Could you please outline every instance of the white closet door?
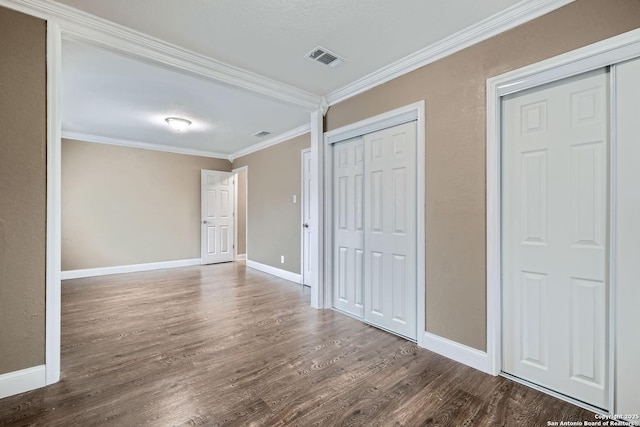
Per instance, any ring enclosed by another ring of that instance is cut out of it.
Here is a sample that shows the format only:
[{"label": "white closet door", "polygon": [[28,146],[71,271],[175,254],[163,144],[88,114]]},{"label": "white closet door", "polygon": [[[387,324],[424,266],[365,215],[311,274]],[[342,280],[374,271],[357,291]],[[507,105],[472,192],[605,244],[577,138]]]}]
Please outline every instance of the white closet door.
[{"label": "white closet door", "polygon": [[503,371],[601,408],[608,407],[608,338],[607,228],[608,194],[608,75],[603,69],[506,97],[503,103],[503,345]]},{"label": "white closet door", "polygon": [[333,182],[333,225],[334,232],[333,263],[333,307],[359,317],[363,317],[363,298],[364,226],[363,203],[364,146],[362,136],[333,145],[333,154],[334,175]]},{"label": "white closet door", "polygon": [[417,294],[416,280],[416,122],[411,122],[364,136],[364,150],[366,159],[364,165],[365,247],[364,274],[365,318],[368,322],[412,339],[417,338],[416,323]]},{"label": "white closet door", "polygon": [[[640,58],[616,66],[617,131],[616,216],[616,264],[615,268],[616,286],[616,303],[615,322],[617,331],[616,342],[616,404],[615,413],[638,417],[640,413],[640,332],[638,332],[638,315],[640,308],[640,213],[640,135]],[[640,426],[640,419],[627,419],[635,424]]]}]

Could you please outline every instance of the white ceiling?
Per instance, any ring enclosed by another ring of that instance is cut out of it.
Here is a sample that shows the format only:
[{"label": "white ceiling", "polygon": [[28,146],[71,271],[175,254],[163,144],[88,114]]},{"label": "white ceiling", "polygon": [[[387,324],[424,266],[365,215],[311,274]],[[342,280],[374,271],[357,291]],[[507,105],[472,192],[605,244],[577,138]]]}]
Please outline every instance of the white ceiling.
[{"label": "white ceiling", "polygon": [[[308,123],[310,115],[301,109],[267,97],[211,80],[151,64],[87,44],[63,40],[63,62],[62,127],[65,135],[80,134],[194,150],[228,155],[263,141],[252,134],[265,130],[277,135]],[[168,117],[183,117],[193,122],[186,131],[178,132],[170,128],[164,120]]]},{"label": "white ceiling", "polygon": [[[387,65],[485,19],[521,1],[517,0],[398,0],[392,1],[370,0],[103,0],[57,0],[62,3],[141,32],[193,52],[324,97]],[[221,83],[189,75],[77,42],[65,41],[63,48],[63,130],[115,138],[230,154],[260,141],[250,135],[264,129],[277,134],[309,122],[308,113],[297,107]],[[318,44],[348,59],[337,68],[326,67],[303,57]],[[188,132],[178,134],[169,131],[162,121],[168,115],[184,116],[195,123]]]}]

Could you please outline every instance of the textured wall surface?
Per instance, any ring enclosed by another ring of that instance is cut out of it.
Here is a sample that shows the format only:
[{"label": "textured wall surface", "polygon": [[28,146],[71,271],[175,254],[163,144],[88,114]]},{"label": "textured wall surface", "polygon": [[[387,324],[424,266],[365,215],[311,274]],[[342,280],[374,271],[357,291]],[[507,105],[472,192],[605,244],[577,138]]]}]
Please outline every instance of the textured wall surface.
[{"label": "textured wall surface", "polygon": [[[250,260],[300,274],[301,252],[301,150],[310,146],[310,135],[306,134],[287,141],[234,160],[233,167],[248,166],[248,191],[247,256]],[[280,263],[281,254],[285,256],[285,264]],[[293,194],[297,196],[297,203],[292,203]]]},{"label": "textured wall surface", "polygon": [[62,149],[62,271],[70,270],[127,265],[143,263],[200,258],[200,169],[231,171],[231,163],[225,160],[69,140],[63,140]]},{"label": "textured wall surface", "polygon": [[2,127],[0,138],[0,374],[44,364],[45,338],[46,165],[46,22],[41,20],[0,7],[0,120]]},{"label": "textured wall surface", "polygon": [[326,130],[331,130],[380,113],[421,100],[426,101],[426,310],[426,330],[430,332],[481,350],[486,349],[486,256],[485,203],[486,79],[639,27],[640,23],[640,0],[579,0],[549,14],[452,55],[331,107],[326,117]]}]

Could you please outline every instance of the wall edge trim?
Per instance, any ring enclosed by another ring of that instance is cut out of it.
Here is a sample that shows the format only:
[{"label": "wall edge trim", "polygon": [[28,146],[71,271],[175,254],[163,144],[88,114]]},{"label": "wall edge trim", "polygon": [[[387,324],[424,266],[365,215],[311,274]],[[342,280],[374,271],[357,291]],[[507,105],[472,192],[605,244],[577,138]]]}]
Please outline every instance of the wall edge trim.
[{"label": "wall edge trim", "polygon": [[419,345],[424,348],[460,363],[464,364],[478,370],[486,373],[490,373],[489,368],[489,359],[487,353],[465,345],[425,331],[423,337]]},{"label": "wall edge trim", "polygon": [[181,147],[159,144],[137,141],[123,139],[103,136],[78,132],[74,132],[62,131],[62,138],[67,139],[85,142],[96,143],[132,148],[144,149],[148,150],[195,156],[221,159],[230,161],[228,154],[217,153],[206,150],[199,150]]},{"label": "wall edge trim", "polygon": [[61,279],[65,280],[90,277],[94,277],[106,275],[148,271],[171,268],[201,265],[201,258],[195,258],[193,259],[188,259],[169,261],[145,263],[119,266],[83,269],[62,271],[61,274]]},{"label": "wall edge trim", "polygon": [[0,399],[40,388],[46,386],[46,368],[44,364],[3,374],[0,374]]},{"label": "wall edge trim", "polygon": [[481,21],[411,54],[387,65],[343,87],[328,94],[326,99],[329,106],[334,105],[396,78],[446,57],[471,46],[530,21],[570,3],[575,0],[524,0]]},{"label": "wall edge trim", "polygon": [[283,279],[288,280],[297,284],[300,284],[301,280],[301,275],[271,266],[247,259],[246,263],[246,267],[254,269]]}]

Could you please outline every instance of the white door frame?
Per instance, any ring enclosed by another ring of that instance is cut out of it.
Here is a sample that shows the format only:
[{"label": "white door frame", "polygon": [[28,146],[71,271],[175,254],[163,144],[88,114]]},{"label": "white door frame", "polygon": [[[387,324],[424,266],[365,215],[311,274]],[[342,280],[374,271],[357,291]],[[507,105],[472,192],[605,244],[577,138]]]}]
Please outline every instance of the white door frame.
[{"label": "white door frame", "polygon": [[[305,188],[305,171],[304,157],[307,152],[311,156],[311,148],[306,148],[301,150],[301,184],[300,201],[301,223],[301,227],[304,222],[304,207],[307,197],[308,199],[311,195],[306,193]],[[306,278],[304,268],[304,240],[305,242],[304,235],[305,231],[301,229],[301,258],[300,262],[301,280],[301,284],[304,285],[306,281],[308,286],[313,282],[313,278]]]},{"label": "white door frame", "polygon": [[424,337],[426,329],[425,320],[425,230],[425,101],[423,100],[382,114],[365,119],[325,133],[324,138],[324,186],[325,190],[324,215],[324,261],[324,275],[325,279],[323,288],[325,308],[331,308],[332,296],[332,217],[333,201],[332,186],[333,170],[331,150],[334,143],[411,121],[416,120],[417,142],[416,170],[417,188],[417,245],[416,252],[417,282],[417,342],[419,346],[424,347]]},{"label": "white door frame", "polygon": [[245,256],[248,251],[247,247],[248,211],[248,166],[241,166],[243,167],[236,168],[231,171],[234,175],[234,243],[234,260],[238,262],[238,180],[237,175],[242,172],[246,172],[245,185]]},{"label": "white door frame", "polygon": [[[501,274],[502,270],[501,255],[502,251],[501,242],[501,97],[513,93],[628,60],[640,56],[640,28],[623,34],[492,78],[487,80],[486,202],[487,264],[487,354],[489,361],[489,373],[496,375],[501,374],[502,358],[501,325],[502,327]],[[615,327],[613,316],[615,305],[615,282],[614,271],[610,268],[609,279],[609,293],[610,297],[609,310],[609,358],[610,414],[614,409],[614,349]],[[593,410],[595,408],[553,393],[549,393],[575,404]],[[609,262],[613,254],[615,234],[611,232]],[[612,132],[610,141],[612,154],[615,149],[615,136]],[[610,186],[610,195],[615,195],[613,179]],[[615,218],[613,210],[615,206],[611,202],[610,217]],[[609,175],[614,171],[611,161]],[[611,89],[611,97],[615,96],[615,91]]]}]

